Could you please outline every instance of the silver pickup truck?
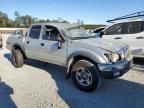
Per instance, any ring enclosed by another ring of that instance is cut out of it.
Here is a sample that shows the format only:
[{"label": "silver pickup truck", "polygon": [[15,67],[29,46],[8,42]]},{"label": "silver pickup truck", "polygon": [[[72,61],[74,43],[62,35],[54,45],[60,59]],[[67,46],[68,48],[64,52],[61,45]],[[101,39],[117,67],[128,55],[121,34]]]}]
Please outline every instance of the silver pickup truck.
[{"label": "silver pickup truck", "polygon": [[19,68],[23,66],[24,60],[28,58],[47,62],[60,65],[66,67],[67,71],[66,77],[67,79],[71,77],[75,85],[80,89],[88,92],[94,90],[99,87],[101,83],[103,78],[110,79],[122,76],[122,75],[127,72],[131,69],[133,62],[132,64],[133,58],[129,46],[123,43],[113,41],[104,39],[96,38],[92,36],[82,28],[78,25],[74,24],[54,23],[45,23],[43,24],[35,24],[31,25],[26,37],[18,36],[12,36],[7,39],[7,49],[11,51],[12,53],[12,59],[13,65],[17,68]]}]

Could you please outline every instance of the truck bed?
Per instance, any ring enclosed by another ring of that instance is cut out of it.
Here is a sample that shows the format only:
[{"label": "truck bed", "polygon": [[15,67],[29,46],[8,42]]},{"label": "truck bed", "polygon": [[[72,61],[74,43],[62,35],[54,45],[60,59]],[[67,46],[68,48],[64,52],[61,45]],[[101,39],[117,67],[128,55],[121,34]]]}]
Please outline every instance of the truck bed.
[{"label": "truck bed", "polygon": [[23,46],[24,44],[25,37],[19,36],[12,36],[8,37],[8,38],[6,42],[6,48],[10,51],[12,51],[12,47],[15,43],[15,45]]}]

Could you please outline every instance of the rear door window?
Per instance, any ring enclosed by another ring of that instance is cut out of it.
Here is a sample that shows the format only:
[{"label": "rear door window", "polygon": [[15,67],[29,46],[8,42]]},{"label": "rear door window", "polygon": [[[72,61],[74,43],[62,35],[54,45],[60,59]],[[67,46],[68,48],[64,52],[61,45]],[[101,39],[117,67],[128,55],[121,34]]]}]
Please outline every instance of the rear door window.
[{"label": "rear door window", "polygon": [[123,23],[122,32],[122,34],[128,34],[129,33],[128,30],[129,23]]},{"label": "rear door window", "polygon": [[36,26],[32,26],[31,31],[30,29],[29,37],[33,39],[39,39],[41,30],[41,26],[39,25],[34,25]]},{"label": "rear door window", "polygon": [[142,22],[141,21],[138,21],[134,22],[130,22],[129,25],[128,30],[129,34],[131,34],[138,33],[142,31]]},{"label": "rear door window", "polygon": [[142,21],[142,31],[144,31],[144,21]]}]

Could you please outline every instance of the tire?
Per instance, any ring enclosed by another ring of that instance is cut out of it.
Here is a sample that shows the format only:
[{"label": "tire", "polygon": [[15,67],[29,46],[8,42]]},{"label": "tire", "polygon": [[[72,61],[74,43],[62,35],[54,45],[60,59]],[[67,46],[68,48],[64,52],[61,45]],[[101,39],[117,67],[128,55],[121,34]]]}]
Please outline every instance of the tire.
[{"label": "tire", "polygon": [[76,62],[75,62],[71,69],[72,75],[72,80],[76,87],[77,87],[81,90],[88,92],[94,91],[95,89],[99,88],[100,84],[101,86],[102,79],[98,70],[96,66],[96,65],[91,62],[87,60],[80,60]]},{"label": "tire", "polygon": [[12,63],[14,66],[14,67],[18,68],[22,67],[24,63],[24,59],[22,54],[20,50],[13,50],[12,53]]}]

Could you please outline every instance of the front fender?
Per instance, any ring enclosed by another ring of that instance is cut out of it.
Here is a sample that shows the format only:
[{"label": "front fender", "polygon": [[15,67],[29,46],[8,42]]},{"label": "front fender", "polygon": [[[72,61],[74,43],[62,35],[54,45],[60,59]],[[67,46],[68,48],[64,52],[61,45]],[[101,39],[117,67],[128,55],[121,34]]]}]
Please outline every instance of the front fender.
[{"label": "front fender", "polygon": [[74,57],[79,56],[83,56],[88,58],[92,60],[97,63],[105,63],[106,62],[102,56],[99,56],[101,55],[94,52],[93,53],[89,52],[82,51],[78,51],[76,52],[75,52],[69,55],[68,59],[67,57],[66,64],[67,62],[67,65],[71,58],[72,59]]},{"label": "front fender", "polygon": [[18,43],[14,43],[12,46],[11,52],[13,49],[13,48],[17,46],[18,47],[23,51],[24,51],[24,47]]},{"label": "front fender", "polygon": [[69,55],[69,56],[66,61],[67,67],[67,78],[69,78],[71,76],[70,69],[74,61],[74,57],[78,56],[82,56],[88,58],[96,63],[100,63],[98,64],[103,63],[107,62],[103,59],[103,57],[98,54],[94,52],[92,54],[92,52],[78,51],[76,52],[75,52]]}]

